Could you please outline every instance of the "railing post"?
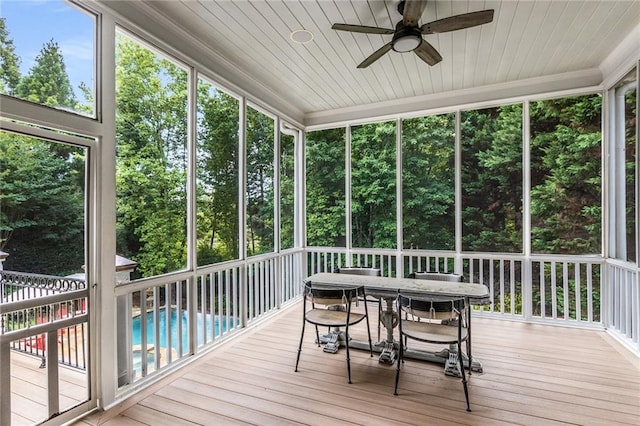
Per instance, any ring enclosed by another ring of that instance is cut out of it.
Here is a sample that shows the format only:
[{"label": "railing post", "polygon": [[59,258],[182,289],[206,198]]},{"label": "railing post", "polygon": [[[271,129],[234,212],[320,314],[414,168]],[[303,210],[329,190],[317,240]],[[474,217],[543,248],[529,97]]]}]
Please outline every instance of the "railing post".
[{"label": "railing post", "polygon": [[286,257],[283,257],[282,253],[280,252],[277,258],[273,259],[272,263],[274,266],[274,273],[273,271],[275,286],[275,306],[277,309],[281,309],[283,299],[282,295],[283,291],[283,276],[284,278],[283,269],[283,263]]},{"label": "railing post", "polygon": [[10,341],[3,342],[0,335],[0,384],[1,382],[0,391],[0,425],[11,425],[11,377],[10,372],[11,368],[10,349]]},{"label": "railing post", "polygon": [[242,328],[246,327],[248,320],[248,289],[249,281],[247,275],[247,266],[246,262],[241,266],[239,268],[239,274],[238,281],[239,287],[240,313],[240,325]]},{"label": "railing post", "polygon": [[53,330],[48,332],[47,331],[46,342],[47,389],[48,399],[48,410],[49,418],[60,413],[59,396],[59,382],[58,359],[58,353],[57,330]]},{"label": "railing post", "polygon": [[116,334],[117,338],[117,386],[120,387],[132,382],[132,363],[128,352],[131,347],[131,333],[127,332],[131,329],[131,325],[127,318],[131,318],[131,305],[128,296],[116,296],[117,326]]},{"label": "railing post", "polygon": [[[533,290],[532,277],[532,260],[530,256],[525,256],[521,273],[522,293],[522,312],[524,320],[528,321],[532,319]],[[511,297],[515,297],[514,293]]]}]

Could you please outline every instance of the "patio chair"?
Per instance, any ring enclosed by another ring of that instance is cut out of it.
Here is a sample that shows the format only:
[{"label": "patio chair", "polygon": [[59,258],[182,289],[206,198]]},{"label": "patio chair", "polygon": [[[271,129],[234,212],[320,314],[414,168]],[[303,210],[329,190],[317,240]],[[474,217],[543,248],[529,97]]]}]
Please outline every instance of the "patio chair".
[{"label": "patio chair", "polygon": [[[333,273],[338,273],[354,275],[375,276],[381,276],[381,270],[377,268],[365,267],[344,267],[340,268],[336,268]],[[371,298],[366,295],[361,299],[367,302],[373,302],[377,304],[378,310],[377,340],[379,343],[381,338],[381,328],[382,298]]]},{"label": "patio chair", "polygon": [[[457,361],[460,369],[467,407],[467,411],[471,411],[466,376],[463,363],[462,348],[462,342],[468,340],[468,330],[463,325],[463,316],[468,304],[466,297],[430,296],[400,292],[397,299],[398,311],[402,309],[411,313],[428,311],[432,316],[429,321],[421,321],[408,317],[403,319],[400,314],[398,327],[400,336],[399,343],[399,356],[397,364],[394,395],[398,395],[398,388],[401,366],[404,362],[405,343],[407,339],[413,339],[422,342],[438,344],[457,344]],[[440,307],[447,305],[450,312],[449,317],[456,319],[456,326],[442,324],[437,316],[436,305]]]},{"label": "patio chair", "polygon": [[[338,287],[314,286],[309,283],[305,283],[303,302],[303,324],[297,356],[295,369],[297,373],[304,335],[305,326],[308,321],[315,326],[316,335],[318,346],[320,346],[320,340],[317,326],[332,327],[344,327],[348,383],[351,383],[351,376],[349,342],[349,327],[359,323],[364,320],[366,321],[370,352],[370,356],[373,356],[371,337],[366,302],[364,314],[352,312],[352,303],[358,303],[358,297],[364,297],[364,287]],[[311,303],[311,309],[307,309],[307,303]]]},{"label": "patio chair", "polygon": [[[411,313],[417,321],[426,320],[433,322],[438,322],[444,325],[455,325],[456,318],[452,318],[450,306],[448,303],[432,302],[429,306],[423,305],[421,307],[419,302],[415,301]],[[438,272],[417,272],[409,274],[409,278],[439,281],[454,282],[463,282],[464,278],[461,274]],[[449,358],[445,363],[445,374],[449,375],[458,376],[457,364],[457,359],[451,358],[451,354],[455,354],[457,350],[455,344],[451,344],[448,349],[443,350],[440,355],[445,358]],[[467,311],[462,313],[463,325],[466,328],[468,336],[466,343],[467,354],[471,360],[471,338],[470,315],[470,305],[467,303]],[[406,319],[409,312],[405,306],[404,310]],[[404,340],[405,348],[407,345],[407,339]],[[471,369],[469,366],[469,374],[471,374]],[[470,366],[472,361],[469,361]]]},{"label": "patio chair", "polygon": [[[429,305],[429,308],[425,305],[422,310],[416,301],[413,311],[413,315],[419,319],[424,318],[428,318],[432,321],[437,321],[445,323],[449,322],[451,320],[450,315],[451,311],[447,303],[434,303]],[[436,272],[415,272],[408,275],[408,278],[439,281],[456,282],[463,282],[463,276],[459,274]],[[407,310],[403,308],[406,319]],[[435,312],[429,312],[430,307]]]}]

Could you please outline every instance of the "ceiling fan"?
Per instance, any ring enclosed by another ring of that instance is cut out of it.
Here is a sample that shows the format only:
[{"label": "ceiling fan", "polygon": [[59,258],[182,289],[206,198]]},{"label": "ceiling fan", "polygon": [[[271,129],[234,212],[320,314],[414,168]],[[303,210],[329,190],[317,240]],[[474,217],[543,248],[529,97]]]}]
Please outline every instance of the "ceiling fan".
[{"label": "ceiling fan", "polygon": [[366,68],[391,50],[402,53],[413,51],[418,57],[431,66],[443,61],[441,55],[430,43],[423,39],[423,35],[435,34],[468,28],[488,23],[493,20],[494,10],[491,9],[456,15],[430,22],[419,27],[418,23],[426,6],[427,0],[402,0],[398,5],[397,9],[403,18],[396,25],[395,29],[337,23],[333,24],[332,29],[351,32],[371,34],[393,34],[392,40],[377,50],[358,65],[358,68]]}]

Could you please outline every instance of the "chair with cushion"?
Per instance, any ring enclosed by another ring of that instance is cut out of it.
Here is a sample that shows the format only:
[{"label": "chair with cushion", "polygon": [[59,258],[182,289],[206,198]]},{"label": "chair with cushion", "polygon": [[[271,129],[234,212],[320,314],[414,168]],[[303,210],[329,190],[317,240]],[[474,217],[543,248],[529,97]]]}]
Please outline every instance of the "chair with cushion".
[{"label": "chair with cushion", "polygon": [[[451,318],[451,312],[449,304],[434,302],[430,305],[431,313],[427,307],[418,308],[419,302],[414,302],[413,317],[419,321],[424,320],[439,322],[444,325],[455,325],[455,318]],[[439,281],[453,282],[464,282],[463,275],[454,273],[436,272],[417,272],[409,274],[409,278]],[[457,359],[450,356],[457,353],[456,344],[451,344],[448,350],[444,350],[442,354],[445,358],[449,358],[445,363],[445,374],[458,376],[457,364]],[[467,330],[468,338],[466,344],[467,354],[471,360],[471,334],[469,305],[467,303],[467,311],[462,313],[463,325]],[[406,319],[407,310],[403,308]],[[405,347],[407,342],[405,338]],[[471,370],[469,366],[470,375]]]},{"label": "chair with cushion", "polygon": [[[367,267],[343,267],[341,268],[337,268],[333,271],[336,273],[348,274],[352,275],[375,276],[381,276],[381,270],[377,268]],[[378,307],[378,313],[377,340],[379,343],[381,336],[381,321],[382,303],[380,298],[367,299],[366,296],[363,300],[372,302],[377,303]]]},{"label": "chair with cushion", "polygon": [[[470,407],[466,376],[463,364],[462,349],[462,343],[468,339],[468,331],[462,317],[468,304],[466,297],[430,296],[400,292],[397,299],[398,311],[403,310],[409,314],[405,319],[400,315],[398,327],[400,336],[399,341],[399,357],[397,364],[394,395],[398,395],[398,388],[401,366],[404,362],[405,341],[411,339],[422,342],[437,344],[455,344],[457,348],[457,360],[461,374],[467,407],[467,411],[471,411]],[[442,306],[448,306],[449,317],[455,319],[455,326],[441,324],[436,307],[442,312]]]},{"label": "chair with cushion", "polygon": [[370,350],[370,356],[373,356],[371,337],[366,303],[364,303],[364,313],[352,312],[352,304],[358,303],[358,299],[365,296],[364,286],[352,287],[339,287],[315,286],[310,283],[305,283],[303,302],[303,324],[297,356],[295,369],[297,373],[304,335],[305,327],[307,322],[315,326],[316,335],[318,346],[320,346],[320,338],[317,326],[330,327],[344,327],[344,332],[346,352],[348,383],[351,383],[351,376],[349,342],[349,328],[365,320],[367,327],[368,338]]}]

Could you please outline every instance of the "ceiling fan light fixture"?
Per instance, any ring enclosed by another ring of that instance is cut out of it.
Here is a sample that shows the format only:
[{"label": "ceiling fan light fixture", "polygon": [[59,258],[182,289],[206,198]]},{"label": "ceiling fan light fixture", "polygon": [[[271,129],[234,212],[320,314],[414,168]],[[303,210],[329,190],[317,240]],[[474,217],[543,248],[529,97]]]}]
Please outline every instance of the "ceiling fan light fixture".
[{"label": "ceiling fan light fixture", "polygon": [[419,47],[422,42],[422,37],[413,34],[409,34],[404,36],[399,37],[393,40],[392,46],[394,51],[403,53],[412,51],[418,47]]},{"label": "ceiling fan light fixture", "polygon": [[412,51],[420,46],[423,40],[422,38],[422,34],[419,28],[405,26],[401,21],[396,25],[396,29],[391,43],[392,45],[392,49],[397,52],[403,53]]}]

